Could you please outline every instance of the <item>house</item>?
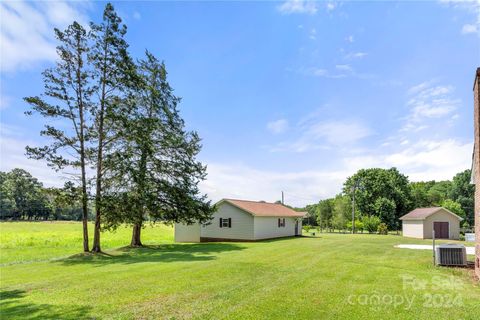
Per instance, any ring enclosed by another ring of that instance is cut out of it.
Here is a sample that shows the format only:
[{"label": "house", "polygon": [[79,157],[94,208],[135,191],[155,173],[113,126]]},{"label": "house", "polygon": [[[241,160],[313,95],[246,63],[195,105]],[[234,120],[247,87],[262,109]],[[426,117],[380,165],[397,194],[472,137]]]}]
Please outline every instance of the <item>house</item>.
[{"label": "house", "polygon": [[459,239],[460,227],[460,221],[464,219],[446,209],[441,207],[432,207],[430,208],[418,208],[401,217],[403,236],[424,239],[431,239],[433,236],[433,229],[435,232],[435,238],[440,239]]},{"label": "house", "polygon": [[269,203],[262,201],[254,201],[230,199],[223,199],[216,204],[217,210],[213,215],[209,224],[202,225],[198,224],[189,225],[175,224],[175,242],[197,242],[220,241],[253,241],[283,237],[298,236],[302,234],[302,219],[306,213],[295,211],[279,203]]},{"label": "house", "polygon": [[472,181],[475,185],[475,201],[474,210],[476,242],[476,247],[475,270],[477,276],[480,280],[480,68],[477,68],[475,78],[473,89],[474,93],[474,148],[472,160]]}]

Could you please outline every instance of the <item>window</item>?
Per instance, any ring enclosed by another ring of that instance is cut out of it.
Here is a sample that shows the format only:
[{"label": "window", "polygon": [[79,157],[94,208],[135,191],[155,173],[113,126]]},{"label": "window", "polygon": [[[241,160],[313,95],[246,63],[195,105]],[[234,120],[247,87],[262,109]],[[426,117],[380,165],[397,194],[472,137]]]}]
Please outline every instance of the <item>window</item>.
[{"label": "window", "polygon": [[278,227],[285,227],[285,218],[278,218]]},{"label": "window", "polygon": [[220,228],[231,228],[232,223],[231,222],[231,218],[220,218],[219,220],[220,224]]}]

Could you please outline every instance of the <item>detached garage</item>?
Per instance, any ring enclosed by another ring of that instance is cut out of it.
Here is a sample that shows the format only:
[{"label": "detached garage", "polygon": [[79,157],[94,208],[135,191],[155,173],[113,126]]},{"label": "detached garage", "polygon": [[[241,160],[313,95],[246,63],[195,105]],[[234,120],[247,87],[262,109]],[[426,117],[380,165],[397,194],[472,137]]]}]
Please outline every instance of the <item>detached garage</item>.
[{"label": "detached garage", "polygon": [[459,239],[460,227],[460,223],[463,219],[450,211],[442,207],[434,207],[430,208],[418,208],[401,217],[403,236],[408,237],[424,239],[431,239],[433,236],[433,230],[435,230],[435,238],[440,239]]}]

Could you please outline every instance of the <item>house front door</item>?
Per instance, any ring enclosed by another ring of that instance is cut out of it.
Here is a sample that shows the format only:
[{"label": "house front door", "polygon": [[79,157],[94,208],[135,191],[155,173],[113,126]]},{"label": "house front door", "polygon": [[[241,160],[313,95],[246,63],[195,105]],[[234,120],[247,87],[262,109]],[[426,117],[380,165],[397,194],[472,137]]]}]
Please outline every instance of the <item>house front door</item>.
[{"label": "house front door", "polygon": [[440,239],[449,239],[449,222],[434,222],[434,224],[435,238]]}]

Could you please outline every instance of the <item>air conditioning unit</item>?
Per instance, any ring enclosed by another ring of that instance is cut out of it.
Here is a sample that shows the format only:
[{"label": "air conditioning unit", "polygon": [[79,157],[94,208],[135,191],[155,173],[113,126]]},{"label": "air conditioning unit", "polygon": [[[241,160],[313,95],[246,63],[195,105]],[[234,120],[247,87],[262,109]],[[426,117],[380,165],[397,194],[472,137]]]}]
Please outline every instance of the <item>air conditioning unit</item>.
[{"label": "air conditioning unit", "polygon": [[436,256],[436,264],[444,266],[467,266],[467,260],[466,249],[464,245],[452,244],[444,244],[436,246],[435,258]]}]

